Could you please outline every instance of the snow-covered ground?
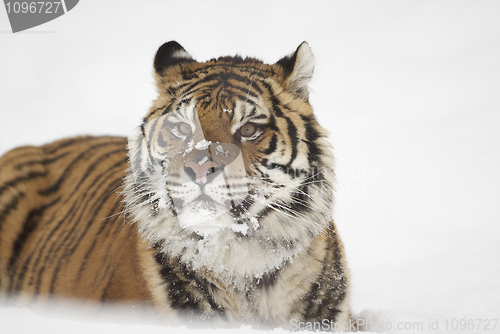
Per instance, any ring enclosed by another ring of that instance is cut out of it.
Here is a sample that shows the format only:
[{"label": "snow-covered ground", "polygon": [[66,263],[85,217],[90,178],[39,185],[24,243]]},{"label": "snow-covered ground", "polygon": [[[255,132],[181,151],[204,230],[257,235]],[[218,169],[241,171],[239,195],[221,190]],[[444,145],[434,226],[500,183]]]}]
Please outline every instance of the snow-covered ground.
[{"label": "snow-covered ground", "polygon": [[[304,40],[308,41],[318,59],[313,85],[312,103],[322,124],[329,129],[337,160],[338,188],[335,218],[346,248],[352,272],[353,290],[352,306],[356,316],[370,323],[369,330],[376,331],[392,328],[399,333],[500,333],[500,323],[493,329],[494,319],[500,319],[500,95],[500,1],[254,1],[242,3],[226,1],[108,1],[84,0],[65,16],[22,33],[11,34],[5,10],[0,9],[0,154],[21,144],[40,144],[74,134],[105,134],[128,135],[139,122],[155,95],[151,74],[153,56],[158,46],[169,40],[177,40],[198,60],[239,53],[272,62],[293,51]],[[157,328],[152,325],[131,324],[125,325],[53,317],[30,310],[0,307],[0,333],[108,332],[191,331],[180,328]],[[255,332],[246,326],[240,332]]]}]

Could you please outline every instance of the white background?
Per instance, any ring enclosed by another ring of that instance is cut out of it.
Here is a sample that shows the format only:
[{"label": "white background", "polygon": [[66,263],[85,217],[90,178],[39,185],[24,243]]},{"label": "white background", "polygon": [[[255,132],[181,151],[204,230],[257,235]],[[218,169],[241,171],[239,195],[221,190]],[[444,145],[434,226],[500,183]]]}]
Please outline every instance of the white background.
[{"label": "white background", "polygon": [[[445,319],[500,319],[500,249],[499,244],[500,222],[500,1],[330,1],[155,1],[112,1],[82,0],[74,9],[58,19],[22,33],[12,34],[5,10],[0,7],[0,155],[19,145],[38,144],[77,134],[107,134],[127,136],[140,121],[156,95],[152,77],[152,62],[156,49],[167,40],[178,40],[199,62],[223,55],[255,56],[271,64],[292,51],[305,39],[312,47],[317,63],[312,89],[311,101],[321,123],[330,131],[337,161],[338,189],[335,216],[351,267],[353,287],[352,305],[355,315],[376,323],[389,322],[394,325],[411,321],[422,322],[427,329],[429,321],[439,320],[439,332],[445,332]],[[39,329],[58,325],[25,311],[0,307],[0,326],[10,332],[28,331],[28,323]],[[34,321],[16,322],[31,315]]]}]

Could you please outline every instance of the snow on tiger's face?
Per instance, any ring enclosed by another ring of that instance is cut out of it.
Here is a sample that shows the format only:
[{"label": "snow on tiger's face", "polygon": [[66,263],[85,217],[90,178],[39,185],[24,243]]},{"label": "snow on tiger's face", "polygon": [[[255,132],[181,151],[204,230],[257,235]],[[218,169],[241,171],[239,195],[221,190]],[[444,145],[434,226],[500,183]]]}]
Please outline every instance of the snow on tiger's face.
[{"label": "snow on tiger's face", "polygon": [[197,102],[195,97],[186,97],[181,101],[173,101],[169,111],[144,123],[138,139],[142,142],[135,155],[141,162],[135,164],[134,172],[149,188],[148,197],[155,214],[168,210],[177,218],[180,226],[201,236],[207,236],[227,228],[244,235],[251,234],[261,227],[261,218],[273,211],[283,210],[284,216],[293,213],[290,204],[297,200],[294,196],[308,175],[307,150],[299,145],[301,134],[294,130],[294,138],[290,138],[288,123],[276,118],[262,99],[249,99],[243,101],[236,98],[223,104],[231,107],[215,110]]}]

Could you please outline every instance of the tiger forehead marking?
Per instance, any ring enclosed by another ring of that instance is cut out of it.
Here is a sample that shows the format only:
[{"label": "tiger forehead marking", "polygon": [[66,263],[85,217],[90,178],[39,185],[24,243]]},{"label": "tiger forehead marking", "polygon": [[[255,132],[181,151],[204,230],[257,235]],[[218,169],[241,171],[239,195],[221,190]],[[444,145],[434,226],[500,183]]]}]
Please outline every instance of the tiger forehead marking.
[{"label": "tiger forehead marking", "polygon": [[[243,142],[260,138],[252,145],[246,145],[246,149],[262,155],[275,153],[273,149],[276,145],[283,146],[271,159],[276,161],[277,155],[287,156],[289,161],[286,165],[290,166],[297,157],[297,150],[306,151],[305,124],[304,118],[310,118],[312,111],[309,105],[303,101],[294,100],[282,93],[283,89],[280,85],[280,79],[275,74],[271,76],[271,66],[256,62],[251,66],[242,67],[237,64],[212,64],[218,62],[212,61],[207,64],[204,70],[199,69],[193,74],[186,74],[174,85],[166,86],[162,78],[160,86],[163,88],[155,106],[159,103],[164,103],[152,111],[146,121],[171,112],[187,101],[194,101],[195,108],[199,120],[202,125],[205,138],[212,141],[234,141],[229,135],[234,135],[244,124],[251,122],[259,127],[252,138],[241,138]],[[293,168],[306,168],[304,155],[298,159]],[[283,134],[289,131],[289,137]]]}]

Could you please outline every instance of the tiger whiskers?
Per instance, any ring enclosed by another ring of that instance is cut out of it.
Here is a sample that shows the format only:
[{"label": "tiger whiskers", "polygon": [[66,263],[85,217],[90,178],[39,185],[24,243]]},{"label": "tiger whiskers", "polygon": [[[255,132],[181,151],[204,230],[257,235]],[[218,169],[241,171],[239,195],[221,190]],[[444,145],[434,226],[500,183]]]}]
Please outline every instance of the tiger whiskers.
[{"label": "tiger whiskers", "polygon": [[[286,194],[289,199],[280,199],[273,202],[268,200],[267,206],[282,215],[286,216],[290,222],[300,226],[307,225],[311,225],[315,226],[323,232],[329,238],[334,239],[328,232],[336,233],[334,229],[330,228],[328,222],[332,218],[325,219],[325,223],[320,223],[311,218],[310,214],[300,212],[290,207],[290,203],[299,203],[299,204],[307,207],[311,204],[309,200],[313,200],[313,196],[302,189],[304,185],[314,185],[315,188],[319,188],[322,183],[328,184],[326,180],[315,180],[307,182],[302,182],[300,186],[291,191],[285,190],[287,189],[276,188],[277,185],[265,178],[259,177],[253,177],[251,185],[259,187],[258,186],[263,184],[269,186],[265,189],[265,193],[272,196],[268,198],[277,197],[281,197],[278,195]],[[296,196],[292,198],[290,196],[294,193],[305,196],[308,199],[304,199]],[[320,173],[316,173],[305,179],[306,180],[317,177]],[[322,214],[328,215],[328,211],[323,211]],[[260,192],[263,192],[261,188]]]}]

